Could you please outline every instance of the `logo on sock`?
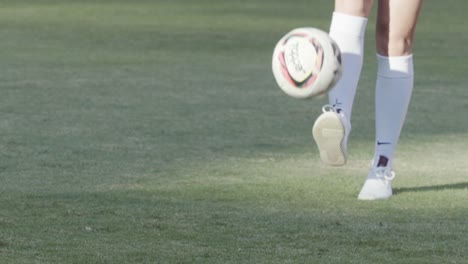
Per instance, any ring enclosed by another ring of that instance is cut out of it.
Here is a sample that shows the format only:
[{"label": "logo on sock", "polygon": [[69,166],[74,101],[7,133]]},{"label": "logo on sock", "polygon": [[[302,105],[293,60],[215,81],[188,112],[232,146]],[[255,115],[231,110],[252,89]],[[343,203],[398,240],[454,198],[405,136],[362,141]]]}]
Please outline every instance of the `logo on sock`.
[{"label": "logo on sock", "polygon": [[336,99],[334,104],[333,105],[334,109],[335,108],[337,113],[340,113],[342,109],[339,107],[343,104],[337,100],[339,99]]},{"label": "logo on sock", "polygon": [[377,165],[377,167],[387,167],[387,165],[389,160],[386,156],[380,155],[379,158]]},{"label": "logo on sock", "polygon": [[377,145],[389,145],[393,143],[390,142],[385,142],[377,141]]}]

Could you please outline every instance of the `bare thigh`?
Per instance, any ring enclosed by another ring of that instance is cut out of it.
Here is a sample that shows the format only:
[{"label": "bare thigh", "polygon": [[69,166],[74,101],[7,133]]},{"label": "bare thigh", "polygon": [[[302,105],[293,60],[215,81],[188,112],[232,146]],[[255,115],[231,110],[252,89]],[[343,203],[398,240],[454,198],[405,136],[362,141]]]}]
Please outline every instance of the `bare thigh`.
[{"label": "bare thigh", "polygon": [[373,2],[373,0],[335,0],[335,12],[351,15],[355,16],[368,17],[369,14],[372,8]]},{"label": "bare thigh", "polygon": [[419,15],[423,0],[379,0],[376,28],[376,38],[377,52],[382,55],[387,56],[399,56],[408,55],[412,53],[414,38],[414,34],[418,17]]}]

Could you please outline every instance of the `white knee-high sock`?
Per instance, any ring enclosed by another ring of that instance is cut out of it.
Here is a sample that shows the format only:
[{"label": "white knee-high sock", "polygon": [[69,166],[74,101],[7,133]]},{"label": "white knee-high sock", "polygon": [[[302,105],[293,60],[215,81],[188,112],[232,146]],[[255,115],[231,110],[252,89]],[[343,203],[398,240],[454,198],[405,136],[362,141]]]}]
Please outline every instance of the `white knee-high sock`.
[{"label": "white knee-high sock", "polygon": [[352,107],[363,63],[364,36],[368,18],[349,15],[335,12],[332,18],[329,34],[335,41],[339,47],[341,52],[343,68],[342,76],[333,89],[329,93],[329,103],[339,109],[345,112],[349,120],[351,116]]},{"label": "white knee-high sock", "polygon": [[413,88],[413,60],[412,55],[392,57],[388,57],[377,55],[378,65],[378,74],[376,84],[376,92],[375,96],[376,110],[376,143],[374,159],[374,166],[379,167],[391,167],[395,150],[406,116]]}]

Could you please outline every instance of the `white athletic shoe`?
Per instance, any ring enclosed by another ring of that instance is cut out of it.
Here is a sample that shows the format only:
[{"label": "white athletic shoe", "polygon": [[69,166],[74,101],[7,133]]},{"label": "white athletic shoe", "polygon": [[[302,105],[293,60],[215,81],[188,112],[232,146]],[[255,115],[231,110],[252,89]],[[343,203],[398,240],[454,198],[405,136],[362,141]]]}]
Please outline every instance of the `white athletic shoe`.
[{"label": "white athletic shoe", "polygon": [[359,194],[358,199],[361,200],[372,200],[387,199],[392,196],[392,190],[391,181],[395,178],[395,173],[390,168],[384,167],[378,167],[370,170],[366,180]]},{"label": "white athletic shoe", "polygon": [[322,109],[323,113],[316,120],[312,129],[312,133],[320,153],[320,157],[323,163],[334,166],[341,166],[347,163],[347,142],[351,128],[350,122],[346,116],[342,111],[338,113],[332,105],[325,105]]}]

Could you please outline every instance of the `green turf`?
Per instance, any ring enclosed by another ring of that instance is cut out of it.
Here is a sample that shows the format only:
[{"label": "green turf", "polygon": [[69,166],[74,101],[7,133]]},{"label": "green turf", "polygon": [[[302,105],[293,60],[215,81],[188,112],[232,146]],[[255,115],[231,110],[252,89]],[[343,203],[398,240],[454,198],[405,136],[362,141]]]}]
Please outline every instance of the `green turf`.
[{"label": "green turf", "polygon": [[415,63],[416,75],[413,99],[397,153],[395,195],[386,202],[358,202],[356,196],[366,175],[372,154],[374,133],[373,103],[375,74],[374,14],[370,19],[366,40],[366,59],[354,111],[349,164],[342,168],[329,168],[321,165],[309,131],[325,99],[303,101],[287,97],[275,85],[270,68],[270,59],[275,42],[291,28],[303,26],[328,27],[333,1],[305,1],[253,0],[247,1],[191,0],[119,0],[1,0],[0,9],[0,263],[412,263],[468,263],[468,87],[466,1],[426,1],[416,35]]}]

